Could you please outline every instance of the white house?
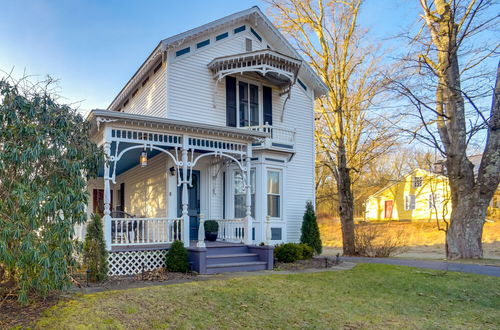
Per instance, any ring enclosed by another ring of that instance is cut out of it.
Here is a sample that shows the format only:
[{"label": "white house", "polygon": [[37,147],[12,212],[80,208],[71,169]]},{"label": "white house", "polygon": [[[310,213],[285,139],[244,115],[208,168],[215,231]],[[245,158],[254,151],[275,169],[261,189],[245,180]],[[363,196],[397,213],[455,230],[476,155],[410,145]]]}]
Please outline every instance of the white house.
[{"label": "white house", "polygon": [[[246,246],[298,241],[306,201],[315,201],[314,178],[315,147],[314,142],[314,100],[326,93],[325,85],[267,18],[258,7],[253,7],[161,41],[125,85],[106,110],[92,110],[87,119],[93,124],[93,136],[106,152],[108,160],[103,166],[100,178],[89,182],[90,203],[88,207],[89,213],[101,213],[104,217],[105,235],[113,273],[132,273],[147,260],[146,268],[155,266],[166,246],[177,238],[193,251],[206,251],[203,221],[216,219],[219,225],[218,242],[242,242]],[[124,268],[123,262],[126,258],[136,264]],[[195,265],[195,269],[204,273],[203,266]],[[263,260],[258,252],[253,251],[258,257],[255,261]],[[222,271],[214,266],[211,272]]]}]

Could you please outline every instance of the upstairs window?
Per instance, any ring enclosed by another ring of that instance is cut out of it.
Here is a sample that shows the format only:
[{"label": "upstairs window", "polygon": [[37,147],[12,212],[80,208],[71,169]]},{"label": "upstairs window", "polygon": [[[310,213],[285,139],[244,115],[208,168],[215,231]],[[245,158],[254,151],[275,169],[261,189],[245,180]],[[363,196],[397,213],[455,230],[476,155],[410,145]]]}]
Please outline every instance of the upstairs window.
[{"label": "upstairs window", "polygon": [[413,186],[414,188],[418,188],[422,186],[423,184],[423,178],[421,177],[415,176],[413,179]]},{"label": "upstairs window", "polygon": [[244,82],[240,81],[238,84],[238,90],[239,94],[238,101],[238,115],[237,122],[239,123],[239,127],[255,126],[259,126],[259,90],[258,86]]}]

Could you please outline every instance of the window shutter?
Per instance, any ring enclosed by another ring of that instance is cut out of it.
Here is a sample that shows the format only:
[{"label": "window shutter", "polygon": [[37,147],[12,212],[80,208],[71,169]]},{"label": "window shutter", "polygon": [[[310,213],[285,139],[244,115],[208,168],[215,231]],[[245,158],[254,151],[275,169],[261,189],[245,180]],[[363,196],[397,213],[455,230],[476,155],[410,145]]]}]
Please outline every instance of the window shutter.
[{"label": "window shutter", "polygon": [[414,195],[410,195],[411,200],[410,203],[410,208],[411,210],[415,210],[416,206],[416,196]]},{"label": "window shutter", "polygon": [[226,76],[226,126],[236,127],[236,78],[228,76]]},{"label": "window shutter", "polygon": [[270,87],[264,86],[263,89],[263,118],[264,124],[268,124],[271,125],[273,124],[272,117],[272,88]]}]

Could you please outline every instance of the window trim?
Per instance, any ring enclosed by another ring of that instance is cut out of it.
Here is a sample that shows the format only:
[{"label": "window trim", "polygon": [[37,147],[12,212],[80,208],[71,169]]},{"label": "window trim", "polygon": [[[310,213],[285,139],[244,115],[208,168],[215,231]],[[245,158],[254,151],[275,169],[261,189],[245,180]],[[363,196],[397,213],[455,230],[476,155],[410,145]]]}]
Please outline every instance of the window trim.
[{"label": "window trim", "polygon": [[[272,168],[267,168],[266,171],[266,182],[265,180],[266,186],[265,190],[266,202],[266,216],[270,216],[270,219],[277,220],[281,220],[283,217],[283,208],[284,200],[283,195],[284,197],[283,190],[283,171],[282,169]],[[272,194],[268,192],[269,174],[269,172],[274,172],[278,173],[279,177],[279,194]],[[279,215],[278,217],[274,217],[269,215],[268,200],[268,196],[270,195],[275,196],[279,196],[279,205],[278,212],[279,210]]]}]

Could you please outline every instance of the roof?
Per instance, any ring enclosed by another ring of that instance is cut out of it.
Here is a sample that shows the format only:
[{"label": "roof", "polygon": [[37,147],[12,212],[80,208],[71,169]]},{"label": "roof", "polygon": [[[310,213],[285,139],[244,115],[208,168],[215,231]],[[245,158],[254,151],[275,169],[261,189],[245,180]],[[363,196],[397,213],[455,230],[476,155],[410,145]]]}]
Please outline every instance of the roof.
[{"label": "roof", "polygon": [[[110,122],[119,121],[131,123],[138,123],[152,127],[158,126],[171,128],[179,131],[192,132],[206,132],[217,135],[242,139],[250,141],[258,140],[264,138],[269,137],[269,133],[255,131],[250,129],[221,126],[191,122],[187,121],[175,120],[165,118],[114,111],[97,109],[93,109],[87,116],[87,121],[93,122],[97,123],[96,127],[101,122]],[[107,119],[104,121],[100,121],[96,118],[100,118]]]},{"label": "roof", "polygon": [[[178,46],[187,41],[193,39],[229,24],[247,20],[254,20],[259,29],[266,34],[267,40],[276,43],[280,43],[284,48],[279,50],[286,55],[299,59],[303,59],[300,55],[272,23],[262,12],[258,6],[254,6],[250,8],[230,15],[162,40],[125,85],[108,107],[108,109],[118,106],[119,101],[128,95],[136,85],[162,57],[167,49]],[[321,79],[307,63],[303,63],[299,73],[313,89],[316,97],[327,94],[327,88],[325,84]]]}]

